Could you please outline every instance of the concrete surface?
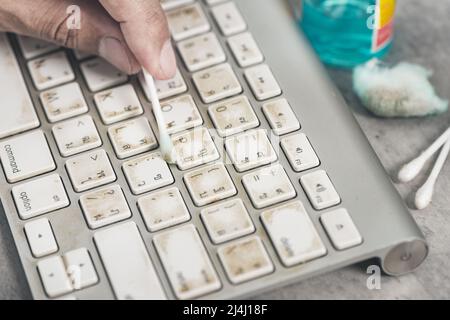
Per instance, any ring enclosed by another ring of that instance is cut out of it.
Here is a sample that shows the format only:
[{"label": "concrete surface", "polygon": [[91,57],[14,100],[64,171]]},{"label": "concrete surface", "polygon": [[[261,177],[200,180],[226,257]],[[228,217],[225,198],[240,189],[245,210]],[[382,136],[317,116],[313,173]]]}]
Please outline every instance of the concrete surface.
[{"label": "concrete surface", "polygon": [[[431,251],[429,257],[416,272],[399,278],[382,277],[380,290],[368,290],[366,286],[367,275],[365,271],[366,264],[350,267],[261,295],[255,298],[270,299],[427,299],[450,299],[450,272],[447,268],[450,263],[450,198],[447,194],[450,190],[450,161],[444,168],[436,187],[437,191],[430,207],[422,211],[411,210],[412,214],[422,229],[429,243]],[[403,61],[417,62],[436,71],[432,81],[441,96],[450,100],[450,43],[449,39],[450,25],[450,0],[429,1],[417,0],[399,0],[399,8],[397,14],[397,35],[394,46],[387,60],[392,63]],[[388,172],[394,176],[400,166],[428,146],[430,142],[449,126],[450,113],[437,117],[409,120],[385,120],[373,117],[364,110],[353,93],[351,87],[351,73],[343,70],[329,70],[331,76],[337,84]],[[0,215],[0,299],[31,299],[5,217]],[[414,192],[426,177],[425,172],[414,183],[396,186],[409,205]]]}]

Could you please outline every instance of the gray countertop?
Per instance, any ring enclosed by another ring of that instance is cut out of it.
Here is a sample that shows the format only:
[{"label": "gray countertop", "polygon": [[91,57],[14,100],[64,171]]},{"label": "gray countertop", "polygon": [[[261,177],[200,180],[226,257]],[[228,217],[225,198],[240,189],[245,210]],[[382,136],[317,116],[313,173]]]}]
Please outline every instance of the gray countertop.
[{"label": "gray countertop", "polygon": [[[430,246],[430,255],[418,270],[411,274],[397,278],[382,276],[380,290],[368,290],[366,284],[368,275],[365,270],[366,264],[353,266],[258,296],[263,299],[425,299],[450,298],[450,274],[447,269],[450,262],[450,197],[446,195],[450,189],[450,161],[444,167],[437,185],[433,202],[427,209],[420,211],[411,209],[411,213],[422,229]],[[396,40],[387,61],[391,63],[406,61],[418,63],[435,71],[432,81],[440,96],[450,100],[450,0],[429,1],[417,0],[398,0],[399,6],[397,13]],[[350,71],[329,69],[329,73],[342,93],[389,174],[394,176],[402,164],[415,156],[450,125],[450,112],[437,117],[408,120],[385,120],[374,117],[365,111],[352,91]],[[0,299],[27,299],[31,298],[5,216],[0,214]],[[407,185],[395,185],[411,208],[411,200],[415,190],[423,183],[430,166],[415,182]]]}]

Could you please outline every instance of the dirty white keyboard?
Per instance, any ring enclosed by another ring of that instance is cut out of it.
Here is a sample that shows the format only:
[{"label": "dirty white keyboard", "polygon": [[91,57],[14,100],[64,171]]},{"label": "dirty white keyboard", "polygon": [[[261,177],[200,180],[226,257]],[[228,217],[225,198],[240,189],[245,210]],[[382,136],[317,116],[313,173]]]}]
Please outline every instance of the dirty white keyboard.
[{"label": "dirty white keyboard", "polygon": [[[409,271],[424,259],[426,248],[421,235],[397,200],[378,190],[389,187],[385,180],[371,177],[383,173],[351,119],[341,106],[326,113],[322,100],[306,93],[307,78],[325,89],[319,68],[307,77],[296,72],[293,57],[282,50],[284,41],[301,43],[279,1],[165,0],[163,4],[179,59],[177,74],[172,80],[156,82],[168,131],[172,137],[177,156],[175,166],[164,162],[158,150],[157,128],[142,76],[129,77],[99,58],[68,50],[34,39],[0,33],[0,157],[2,169],[0,194],[33,295],[36,299],[77,298],[159,299],[224,298],[246,296],[376,255],[389,256],[387,249],[396,246],[385,268],[392,275]],[[391,207],[399,214],[393,221],[397,234],[378,222],[388,221],[380,212],[376,220],[371,211],[376,205],[382,212]],[[404,239],[413,240],[415,264],[398,260]],[[279,24],[279,40],[263,26],[270,10],[275,25]],[[313,67],[316,61],[294,46],[291,51],[298,50]],[[383,228],[388,232],[383,241],[377,231]],[[354,151],[347,143],[349,137],[354,138]],[[252,8],[255,15],[261,10],[261,18],[247,14]]]}]

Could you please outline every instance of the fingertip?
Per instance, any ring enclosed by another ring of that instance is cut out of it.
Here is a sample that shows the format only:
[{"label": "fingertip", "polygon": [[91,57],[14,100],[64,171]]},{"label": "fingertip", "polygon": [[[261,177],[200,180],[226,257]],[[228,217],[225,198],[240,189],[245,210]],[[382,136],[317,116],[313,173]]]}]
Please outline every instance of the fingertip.
[{"label": "fingertip", "polygon": [[176,68],[176,60],[174,51],[170,39],[168,39],[164,44],[161,50],[160,57],[160,68],[161,78],[165,79],[169,79],[175,76]]},{"label": "fingertip", "polygon": [[118,39],[114,37],[109,36],[105,36],[100,40],[98,50],[99,55],[122,71],[130,75],[138,73],[140,70],[139,64],[134,56],[130,50]]}]

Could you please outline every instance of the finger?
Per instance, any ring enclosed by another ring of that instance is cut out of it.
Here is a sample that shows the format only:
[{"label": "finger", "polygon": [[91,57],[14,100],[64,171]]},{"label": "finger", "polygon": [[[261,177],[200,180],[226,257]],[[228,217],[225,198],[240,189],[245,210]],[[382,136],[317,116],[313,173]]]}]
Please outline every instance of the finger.
[{"label": "finger", "polygon": [[141,65],[156,78],[161,79],[166,79],[174,76],[176,69],[176,62],[174,52],[171,44],[169,31],[166,17],[160,5],[160,0],[130,0],[126,1],[120,0],[100,0],[100,2],[114,19],[120,23],[121,30],[129,47]]},{"label": "finger", "polygon": [[[83,0],[42,0],[38,1],[28,0],[7,0],[0,10],[6,12],[7,19],[2,19],[0,26],[4,30],[44,39],[68,47],[77,49],[86,52],[100,55],[121,70],[129,74],[136,73],[140,70],[140,65],[132,52],[127,45],[118,23],[113,19],[109,15],[97,1]],[[79,25],[73,23],[77,17],[73,5],[79,8]]]}]

